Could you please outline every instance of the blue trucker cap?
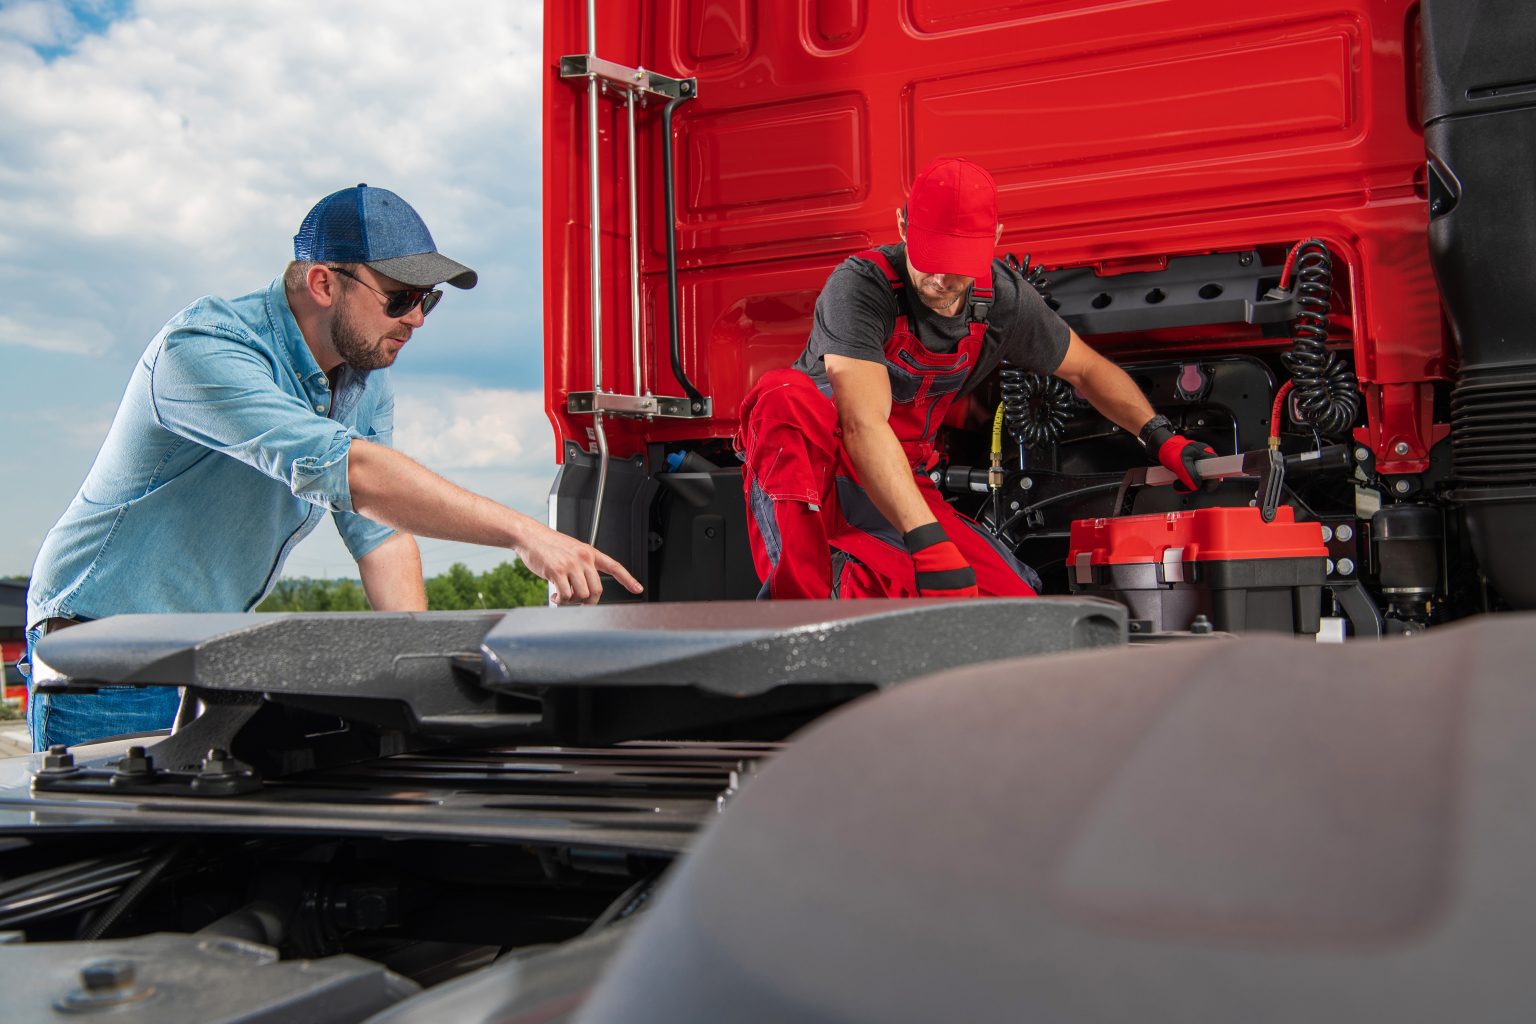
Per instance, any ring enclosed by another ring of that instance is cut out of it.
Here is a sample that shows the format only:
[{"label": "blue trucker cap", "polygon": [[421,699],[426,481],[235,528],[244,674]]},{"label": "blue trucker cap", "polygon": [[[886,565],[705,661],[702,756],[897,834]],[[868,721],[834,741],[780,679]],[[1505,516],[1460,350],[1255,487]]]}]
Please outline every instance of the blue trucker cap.
[{"label": "blue trucker cap", "polygon": [[326,195],[308,212],[294,238],[294,259],[310,262],[361,263],[411,287],[430,288],[444,282],[464,290],[477,284],[477,272],[439,253],[427,227],[415,210],[394,192],[361,184]]}]

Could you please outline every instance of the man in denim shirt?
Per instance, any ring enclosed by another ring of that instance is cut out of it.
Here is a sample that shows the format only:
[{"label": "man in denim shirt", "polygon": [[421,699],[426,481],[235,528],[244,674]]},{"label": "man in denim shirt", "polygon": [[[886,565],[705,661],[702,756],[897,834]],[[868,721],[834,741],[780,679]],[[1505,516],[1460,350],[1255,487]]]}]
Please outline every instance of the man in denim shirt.
[{"label": "man in denim shirt", "polygon": [[[395,193],[360,184],[323,198],[308,214],[295,237],[295,260],[269,287],[232,300],[205,295],[175,316],[150,343],[134,372],[109,433],[80,491],[45,539],[34,567],[28,597],[27,659],[34,685],[52,671],[32,654],[40,636],[72,624],[121,613],[246,611],[258,605],[277,579],[287,556],[328,509],[357,564],[369,602],[378,610],[425,610],[420,554],[412,534],[511,548],[529,568],[552,584],[558,602],[596,602],[605,571],[635,593],[641,586],[613,559],[516,511],[458,487],[390,448],[394,403],[387,368],[442,296],[437,284],[473,288],[477,273],[439,253],[421,217]],[[28,715],[35,749],[170,726],[178,700],[175,689],[123,687],[86,695],[33,694]]]}]

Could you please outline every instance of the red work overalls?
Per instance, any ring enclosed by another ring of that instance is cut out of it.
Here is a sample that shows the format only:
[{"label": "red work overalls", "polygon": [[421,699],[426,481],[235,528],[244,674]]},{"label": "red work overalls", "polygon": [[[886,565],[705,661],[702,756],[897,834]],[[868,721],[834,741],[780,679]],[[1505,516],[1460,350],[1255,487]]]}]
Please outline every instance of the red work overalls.
[{"label": "red work overalls", "polygon": [[[836,408],[829,394],[822,393],[808,375],[793,368],[766,373],[743,401],[737,447],[745,459],[744,480],[749,540],[765,598],[917,597],[914,565],[899,533],[866,495],[843,449]],[[933,353],[921,344],[901,311],[883,350],[892,390],[891,426],[913,468],[918,489],[952,541],[975,570],[981,595],[1034,596],[1033,573],[975,523],[952,509],[925,473],[938,460],[933,444],[948,409],[974,368],[986,329],[985,313],[992,293],[979,282],[972,290],[970,331],[952,354]],[[882,253],[872,250],[857,254],[883,270],[904,312],[902,280]]]}]

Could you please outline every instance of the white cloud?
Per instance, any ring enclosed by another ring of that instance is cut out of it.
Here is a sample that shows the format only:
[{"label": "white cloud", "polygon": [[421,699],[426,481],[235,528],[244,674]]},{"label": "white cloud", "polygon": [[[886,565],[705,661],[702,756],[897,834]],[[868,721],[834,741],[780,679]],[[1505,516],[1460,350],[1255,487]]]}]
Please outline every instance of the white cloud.
[{"label": "white cloud", "polygon": [[82,355],[99,355],[111,348],[113,343],[112,333],[99,322],[75,317],[43,316],[33,313],[20,317],[0,313],[0,345],[19,345],[51,352]]},{"label": "white cloud", "polygon": [[55,47],[72,42],[80,37],[80,29],[73,15],[61,2],[21,2],[0,9],[0,38],[13,39],[28,46]]},{"label": "white cloud", "polygon": [[543,408],[542,393],[507,389],[465,388],[442,384],[423,384],[396,377],[395,447],[440,472],[461,469],[521,469],[528,472],[541,472],[547,480],[554,473],[552,431]]},{"label": "white cloud", "polygon": [[[498,225],[518,207],[537,209],[537,177],[509,172],[537,165],[540,5],[534,0],[486,5],[448,4],[430,10],[399,0],[313,4],[297,0],[211,5],[201,0],[138,0],[129,15],[52,62],[14,45],[0,50],[0,259],[36,264],[39,240],[81,269],[113,275],[106,289],[128,291],[147,282],[185,298],[207,291],[239,292],[269,278],[289,255],[290,237],[310,204],[329,191],[365,180],[398,192],[421,211],[445,250],[489,255],[505,244]],[[73,21],[58,5],[30,3],[4,9],[0,33],[38,45],[70,39]]]}]

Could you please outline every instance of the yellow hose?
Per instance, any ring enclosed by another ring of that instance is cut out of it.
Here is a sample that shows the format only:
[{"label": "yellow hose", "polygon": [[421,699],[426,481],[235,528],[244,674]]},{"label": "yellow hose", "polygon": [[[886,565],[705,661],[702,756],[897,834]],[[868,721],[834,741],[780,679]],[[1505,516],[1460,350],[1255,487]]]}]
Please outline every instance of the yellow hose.
[{"label": "yellow hose", "polygon": [[1004,476],[1002,466],[1002,444],[1004,420],[1004,405],[999,403],[994,416],[992,432],[991,461],[988,477],[989,488],[994,492],[1002,490]]}]

